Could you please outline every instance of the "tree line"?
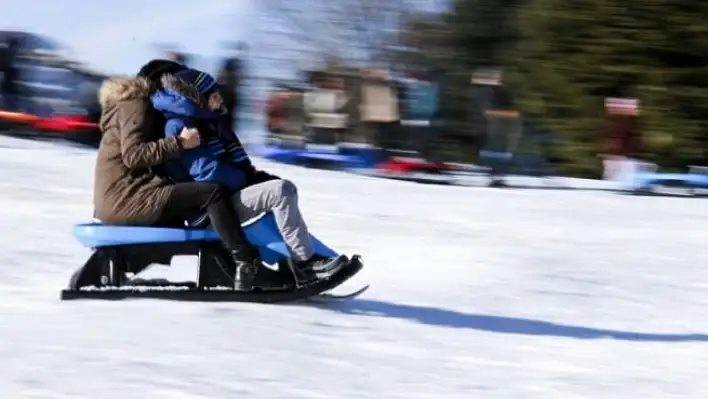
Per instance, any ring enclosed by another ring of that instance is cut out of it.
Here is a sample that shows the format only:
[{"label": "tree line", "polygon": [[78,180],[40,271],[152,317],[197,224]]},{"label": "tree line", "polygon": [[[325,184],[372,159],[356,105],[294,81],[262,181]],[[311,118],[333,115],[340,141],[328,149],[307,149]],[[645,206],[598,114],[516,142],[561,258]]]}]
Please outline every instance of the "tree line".
[{"label": "tree line", "polygon": [[483,127],[470,104],[474,101],[470,80],[472,72],[484,68],[498,68],[502,73],[503,92],[508,93],[508,105],[521,112],[525,122],[537,129],[551,132],[558,137],[549,148],[552,159],[563,173],[595,177],[601,168],[598,156],[605,115],[604,100],[608,97],[631,97],[639,100],[641,111],[638,121],[643,137],[640,157],[670,169],[708,162],[708,25],[708,2],[657,0],[631,2],[611,0],[454,0],[448,11],[441,13],[420,13],[407,18],[394,59],[399,63],[425,65],[436,71],[443,87],[441,100],[444,141],[440,150],[455,158],[463,159],[476,153]]}]

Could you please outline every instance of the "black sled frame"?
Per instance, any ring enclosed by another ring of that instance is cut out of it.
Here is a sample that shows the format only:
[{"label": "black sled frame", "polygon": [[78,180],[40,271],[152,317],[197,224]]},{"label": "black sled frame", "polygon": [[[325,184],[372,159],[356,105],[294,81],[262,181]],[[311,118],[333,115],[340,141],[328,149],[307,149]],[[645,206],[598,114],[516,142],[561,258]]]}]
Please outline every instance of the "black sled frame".
[{"label": "black sled frame", "polygon": [[[277,271],[272,271],[273,277],[283,282],[283,290],[242,291],[234,289],[235,271],[236,267],[227,252],[217,241],[197,241],[195,242],[156,243],[114,246],[94,248],[90,257],[71,277],[68,287],[61,292],[61,300],[90,299],[115,300],[131,298],[142,298],[176,300],[180,301],[277,303],[303,300],[332,289],[346,281],[360,271],[363,265],[358,255],[351,258],[350,264],[331,277],[301,286],[296,285],[295,278],[285,260],[279,261]],[[198,259],[197,275],[195,281],[174,282],[163,279],[143,279],[136,276],[152,264],[170,265],[172,258],[179,255],[196,255]],[[132,279],[127,278],[128,273],[135,275]]]}]

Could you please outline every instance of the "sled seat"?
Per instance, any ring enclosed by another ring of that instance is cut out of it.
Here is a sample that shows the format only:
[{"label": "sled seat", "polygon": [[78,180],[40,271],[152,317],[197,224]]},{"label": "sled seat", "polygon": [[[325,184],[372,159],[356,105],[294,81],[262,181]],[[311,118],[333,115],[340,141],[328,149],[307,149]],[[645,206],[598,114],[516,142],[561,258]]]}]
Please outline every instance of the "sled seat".
[{"label": "sled seat", "polygon": [[[220,239],[214,230],[210,228],[195,227],[186,227],[182,228],[108,225],[97,222],[74,225],[73,235],[83,246],[93,248],[117,247],[147,244],[192,243],[218,242]],[[289,257],[289,251],[282,238],[273,215],[269,212],[262,215],[244,224],[246,236],[252,244],[258,247],[262,251],[273,252],[266,257],[271,258],[275,255]],[[311,236],[315,252],[325,255],[332,255],[336,253],[315,237]]]},{"label": "sled seat", "polygon": [[[79,291],[92,287],[96,289],[116,289],[123,286],[139,284],[157,287],[178,287],[200,290],[217,287],[233,287],[236,270],[236,266],[215,232],[209,227],[156,227],[108,225],[96,222],[74,225],[73,235],[82,245],[92,249],[89,259],[73,273],[67,289],[62,292],[63,298],[74,298],[80,295]],[[243,225],[249,241],[258,248],[263,262],[274,267],[275,273],[290,279],[294,278],[288,271],[290,252],[279,231],[273,213],[265,213]],[[193,281],[177,283],[159,280],[146,280],[138,278],[138,274],[155,264],[171,265],[173,257],[180,255],[197,255],[197,277]],[[315,252],[327,256],[333,256],[338,254],[315,237],[311,236]]]}]

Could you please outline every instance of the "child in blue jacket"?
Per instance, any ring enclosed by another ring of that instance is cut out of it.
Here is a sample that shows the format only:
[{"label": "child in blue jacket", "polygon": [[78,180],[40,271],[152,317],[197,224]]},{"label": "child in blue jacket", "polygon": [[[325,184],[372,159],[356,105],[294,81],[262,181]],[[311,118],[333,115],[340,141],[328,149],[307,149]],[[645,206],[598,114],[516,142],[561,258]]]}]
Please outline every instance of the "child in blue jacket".
[{"label": "child in blue jacket", "polygon": [[[202,143],[199,147],[185,151],[181,159],[181,164],[194,181],[218,183],[233,192],[238,191],[251,184],[256,172],[240,141],[231,128],[215,79],[208,74],[192,69],[187,69],[174,75],[164,75],[162,79],[163,89],[156,91],[151,97],[153,107],[164,114],[167,120],[165,131],[166,136],[178,136],[184,127],[193,127],[198,129]],[[179,180],[183,180],[187,176],[179,176],[180,172],[175,164],[171,166],[171,173]]]},{"label": "child in blue jacket", "polygon": [[178,136],[184,127],[198,129],[202,143],[196,148],[184,150],[179,161],[167,166],[170,176],[175,181],[199,181],[219,184],[233,193],[233,202],[243,222],[264,212],[272,212],[286,244],[290,250],[296,271],[307,278],[314,276],[320,278],[329,276],[349,262],[347,256],[325,257],[315,253],[307,227],[299,210],[297,192],[293,183],[255,169],[249,157],[232,128],[221,98],[216,80],[207,73],[193,69],[185,69],[172,75],[166,74],[161,77],[162,88],[153,93],[150,98],[154,108],[166,117],[165,136]]}]

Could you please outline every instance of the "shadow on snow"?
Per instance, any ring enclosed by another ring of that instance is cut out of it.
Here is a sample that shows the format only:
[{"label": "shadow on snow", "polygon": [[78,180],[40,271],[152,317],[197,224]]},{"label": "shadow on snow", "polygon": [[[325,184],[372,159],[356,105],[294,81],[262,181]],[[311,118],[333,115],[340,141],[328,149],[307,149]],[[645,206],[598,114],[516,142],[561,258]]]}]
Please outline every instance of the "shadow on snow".
[{"label": "shadow on snow", "polygon": [[610,339],[640,342],[708,342],[708,334],[678,334],[637,332],[606,329],[562,324],[539,320],[514,317],[472,314],[439,308],[402,304],[373,300],[366,300],[360,299],[347,302],[329,304],[321,308],[341,313],[374,317],[386,317],[412,321],[427,325],[454,328],[462,328],[502,334],[512,334],[571,338],[578,339]]}]

